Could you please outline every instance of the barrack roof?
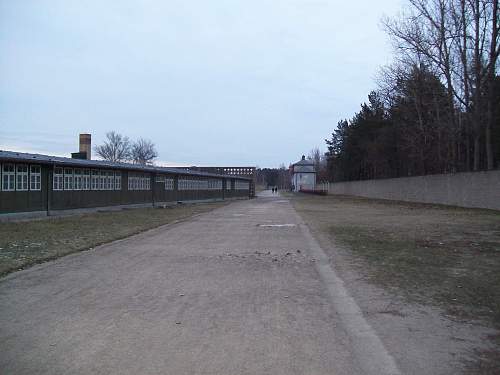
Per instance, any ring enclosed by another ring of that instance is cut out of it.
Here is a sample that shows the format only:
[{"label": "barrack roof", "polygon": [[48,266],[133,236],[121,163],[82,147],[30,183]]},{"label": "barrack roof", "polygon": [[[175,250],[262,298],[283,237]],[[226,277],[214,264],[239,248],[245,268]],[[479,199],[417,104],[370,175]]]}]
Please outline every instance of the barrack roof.
[{"label": "barrack roof", "polygon": [[251,178],[235,175],[225,175],[203,172],[186,170],[186,169],[170,167],[162,167],[151,165],[142,165],[120,162],[114,162],[102,160],[91,160],[70,158],[37,154],[0,150],[0,161],[22,162],[25,163],[34,162],[42,164],[46,164],[76,167],[89,168],[97,167],[100,168],[108,168],[147,172],[152,172],[167,173],[185,175],[211,177],[217,177],[234,178],[246,180],[251,180]]}]

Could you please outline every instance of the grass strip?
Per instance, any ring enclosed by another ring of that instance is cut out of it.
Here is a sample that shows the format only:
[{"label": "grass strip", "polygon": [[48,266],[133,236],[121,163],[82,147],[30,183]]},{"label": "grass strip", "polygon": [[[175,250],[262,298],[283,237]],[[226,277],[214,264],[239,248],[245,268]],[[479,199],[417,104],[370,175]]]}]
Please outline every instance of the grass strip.
[{"label": "grass strip", "polygon": [[86,250],[105,243],[124,238],[141,232],[209,211],[227,204],[223,202],[198,204],[180,205],[162,209],[156,208],[149,208],[127,209],[119,211],[97,212],[79,215],[60,217],[55,217],[39,220],[0,223],[0,276],[4,276],[8,273],[79,251]]}]

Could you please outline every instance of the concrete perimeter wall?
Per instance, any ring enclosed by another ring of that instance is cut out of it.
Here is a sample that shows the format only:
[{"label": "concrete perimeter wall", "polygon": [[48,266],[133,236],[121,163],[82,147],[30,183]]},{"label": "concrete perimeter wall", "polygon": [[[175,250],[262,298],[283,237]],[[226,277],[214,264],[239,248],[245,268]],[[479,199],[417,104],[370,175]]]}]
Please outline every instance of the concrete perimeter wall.
[{"label": "concrete perimeter wall", "polygon": [[372,198],[451,205],[464,207],[481,208],[500,210],[500,170],[493,171],[419,176],[415,177],[371,180],[342,182],[336,183],[320,184],[318,188],[327,190],[331,194],[338,194],[359,196]]}]

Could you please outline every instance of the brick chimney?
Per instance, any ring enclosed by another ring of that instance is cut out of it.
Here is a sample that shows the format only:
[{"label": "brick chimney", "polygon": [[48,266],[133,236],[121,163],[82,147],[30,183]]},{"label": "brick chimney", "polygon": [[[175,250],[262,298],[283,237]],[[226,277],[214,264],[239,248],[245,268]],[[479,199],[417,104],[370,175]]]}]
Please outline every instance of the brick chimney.
[{"label": "brick chimney", "polygon": [[88,134],[84,133],[79,135],[79,152],[81,153],[85,153],[86,155],[86,159],[89,160],[91,159],[91,134]]}]

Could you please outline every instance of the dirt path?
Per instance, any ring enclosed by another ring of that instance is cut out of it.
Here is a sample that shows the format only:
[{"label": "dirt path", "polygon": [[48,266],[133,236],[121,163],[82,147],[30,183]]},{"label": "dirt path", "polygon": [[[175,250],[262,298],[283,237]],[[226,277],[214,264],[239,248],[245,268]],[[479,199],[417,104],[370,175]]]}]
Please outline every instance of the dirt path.
[{"label": "dirt path", "polygon": [[387,295],[362,280],[350,261],[326,242],[320,246],[287,198],[265,192],[258,199],[234,203],[178,224],[159,228],[86,252],[72,255],[10,275],[0,281],[0,369],[7,374],[270,374],[454,374],[461,370],[459,358],[471,344],[460,342],[467,332],[458,330],[428,310],[414,314],[413,306],[400,301],[396,307],[387,304]]},{"label": "dirt path", "polygon": [[339,314],[323,281],[318,275],[315,262],[310,252],[310,240],[301,229],[300,220],[289,203],[276,196],[235,203],[172,226],[160,228],[83,253],[72,255],[7,276],[0,283],[0,367],[5,374],[308,374],[363,374],[366,367],[365,353],[383,365],[385,358],[377,356],[379,348],[356,347],[355,333]]}]

